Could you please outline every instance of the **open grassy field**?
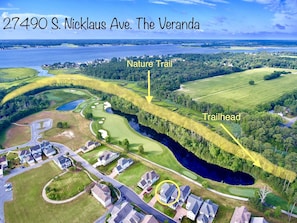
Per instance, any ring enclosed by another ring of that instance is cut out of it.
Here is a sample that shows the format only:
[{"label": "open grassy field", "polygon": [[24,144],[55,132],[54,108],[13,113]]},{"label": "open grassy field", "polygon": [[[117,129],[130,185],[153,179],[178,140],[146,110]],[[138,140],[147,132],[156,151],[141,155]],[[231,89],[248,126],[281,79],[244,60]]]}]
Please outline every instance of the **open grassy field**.
[{"label": "open grassy field", "polygon": [[45,223],[54,223],[59,222],[70,223],[77,222],[95,222],[93,221],[104,214],[105,210],[92,196],[85,194],[70,203],[57,205],[46,203],[43,199],[41,193],[44,186],[48,181],[61,172],[61,170],[52,162],[43,165],[43,166],[12,178],[11,181],[14,187],[13,192],[13,201],[5,203],[4,209],[5,211],[5,218],[7,223],[15,223],[19,222],[26,223],[36,222]]},{"label": "open grassy field", "polygon": [[1,131],[3,136],[1,137],[0,138],[0,144],[1,144],[6,148],[13,146],[20,145],[25,143],[29,141],[31,137],[31,131],[29,126],[22,126],[12,125],[5,131]]},{"label": "open grassy field", "polygon": [[57,200],[65,200],[74,196],[83,191],[85,187],[91,183],[92,182],[88,176],[84,171],[70,171],[60,176],[55,177],[53,181],[49,184],[47,188],[48,192],[47,195],[50,199]]},{"label": "open grassy field", "polygon": [[[222,76],[213,77],[186,83],[182,85],[182,88],[178,92],[190,95],[194,100],[220,104],[225,107],[229,107],[235,109],[250,109],[255,108],[256,105],[276,99],[285,93],[296,89],[297,74],[297,70],[270,68],[260,68],[258,69],[254,69]],[[276,70],[282,70],[291,71],[291,74],[283,75],[279,78],[267,81],[262,80],[264,76],[271,73]],[[255,80],[255,85],[249,85],[250,80]]]}]

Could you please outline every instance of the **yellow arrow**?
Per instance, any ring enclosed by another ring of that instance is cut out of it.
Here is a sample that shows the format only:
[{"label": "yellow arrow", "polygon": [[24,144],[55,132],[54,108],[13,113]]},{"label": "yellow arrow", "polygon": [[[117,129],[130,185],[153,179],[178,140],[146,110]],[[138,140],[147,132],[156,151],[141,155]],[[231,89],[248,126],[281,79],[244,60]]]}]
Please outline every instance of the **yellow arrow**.
[{"label": "yellow arrow", "polygon": [[251,159],[253,161],[253,165],[261,168],[261,164],[260,164],[259,160],[257,160],[252,156],[248,150],[248,149],[245,148],[235,137],[223,124],[220,124],[221,126],[228,134],[239,146]]},{"label": "yellow arrow", "polygon": [[148,96],[145,97],[148,103],[152,103],[151,102],[153,98],[154,97],[150,95],[150,70],[148,70]]}]

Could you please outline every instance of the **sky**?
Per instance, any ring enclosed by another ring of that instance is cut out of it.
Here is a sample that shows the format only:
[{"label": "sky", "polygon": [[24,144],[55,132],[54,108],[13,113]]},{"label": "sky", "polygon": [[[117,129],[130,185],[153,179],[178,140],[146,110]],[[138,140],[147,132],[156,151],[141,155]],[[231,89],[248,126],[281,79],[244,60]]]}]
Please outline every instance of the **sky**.
[{"label": "sky", "polygon": [[[292,39],[297,40],[297,0],[83,0],[32,0],[28,1],[20,0],[0,0],[0,7],[1,20],[0,25],[0,39],[182,39]],[[92,29],[86,26],[86,21],[96,23],[97,29]],[[190,25],[192,22],[197,26],[191,29],[191,26],[177,27],[183,22]],[[168,23],[173,25],[162,29],[165,19]],[[147,27],[143,26],[144,19],[136,19],[141,17],[146,19]],[[73,27],[71,21],[76,22],[77,26]],[[125,30],[119,27],[127,25]]]}]

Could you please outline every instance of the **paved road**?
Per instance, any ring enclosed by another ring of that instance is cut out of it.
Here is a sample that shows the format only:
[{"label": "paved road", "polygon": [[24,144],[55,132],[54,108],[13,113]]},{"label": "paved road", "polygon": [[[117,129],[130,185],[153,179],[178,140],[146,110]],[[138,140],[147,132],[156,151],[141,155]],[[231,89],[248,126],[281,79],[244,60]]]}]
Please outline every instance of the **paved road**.
[{"label": "paved road", "polygon": [[90,173],[98,177],[98,178],[110,183],[115,187],[119,189],[123,197],[124,197],[129,201],[135,204],[140,207],[143,211],[156,217],[159,221],[163,222],[168,219],[168,222],[176,222],[172,219],[171,219],[162,213],[155,209],[151,207],[141,199],[139,197],[136,193],[126,186],[122,184],[116,180],[105,175],[101,173],[95,168],[80,156],[78,155],[73,151],[64,145],[59,143],[52,142],[52,144],[60,149],[60,153],[65,154],[68,152],[72,159],[77,160],[75,161],[80,162],[83,167]]}]

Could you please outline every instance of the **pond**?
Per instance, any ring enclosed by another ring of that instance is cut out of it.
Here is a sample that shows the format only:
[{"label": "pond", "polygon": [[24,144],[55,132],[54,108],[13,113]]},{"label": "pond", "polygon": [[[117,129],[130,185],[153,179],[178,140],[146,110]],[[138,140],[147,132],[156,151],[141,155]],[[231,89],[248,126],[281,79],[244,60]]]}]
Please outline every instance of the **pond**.
[{"label": "pond", "polygon": [[72,101],[62,105],[57,108],[56,110],[61,111],[70,111],[74,109],[81,103],[85,101],[84,99],[77,99],[79,100]]},{"label": "pond", "polygon": [[126,118],[128,121],[130,126],[136,131],[145,136],[155,140],[161,143],[170,149],[180,164],[186,168],[205,178],[213,180],[219,182],[223,182],[232,185],[250,185],[254,184],[254,178],[250,175],[246,173],[237,171],[233,173],[233,171],[214,164],[209,163],[199,158],[194,154],[190,152],[178,143],[168,136],[164,134],[161,134],[150,128],[139,124],[136,116],[123,113],[119,111],[114,111],[109,108],[107,112],[116,114]]}]

